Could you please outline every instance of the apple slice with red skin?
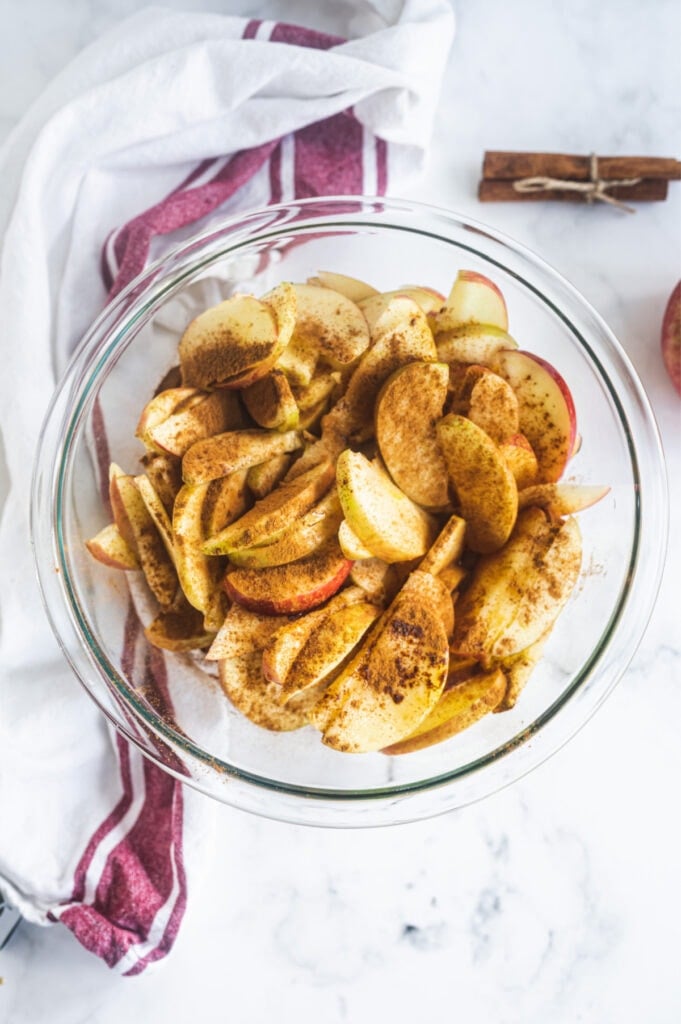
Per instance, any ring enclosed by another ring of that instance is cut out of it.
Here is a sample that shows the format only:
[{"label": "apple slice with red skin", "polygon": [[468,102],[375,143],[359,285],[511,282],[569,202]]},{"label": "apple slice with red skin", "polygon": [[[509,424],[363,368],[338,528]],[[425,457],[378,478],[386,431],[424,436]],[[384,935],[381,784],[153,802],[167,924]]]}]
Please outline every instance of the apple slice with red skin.
[{"label": "apple slice with red skin", "polygon": [[297,314],[294,332],[295,336],[315,343],[318,347],[321,359],[336,369],[347,367],[355,363],[368,347],[370,339],[368,325],[362,312],[355,303],[342,294],[326,287],[307,285],[293,285],[297,303]]},{"label": "apple slice with red skin", "polygon": [[488,325],[508,331],[508,316],[506,304],[502,292],[494,282],[478,272],[469,270],[460,270],[442,310],[437,317],[437,330],[451,330],[473,323]]},{"label": "apple slice with red skin", "polygon": [[157,451],[180,457],[197,441],[225,431],[236,429],[244,425],[244,417],[237,394],[217,391],[209,394],[201,393],[198,399],[185,404],[162,421],[154,423],[145,429],[144,440],[147,445]]},{"label": "apple slice with red skin", "polygon": [[537,506],[545,509],[552,518],[556,519],[574,514],[592,506],[608,494],[610,490],[610,486],[584,485],[559,483],[557,484],[541,484],[525,488],[518,493],[518,508],[522,509],[531,506]]},{"label": "apple slice with red skin", "polygon": [[299,519],[276,541],[270,544],[238,549],[231,551],[229,557],[232,564],[241,568],[263,568],[291,563],[309,555],[332,537],[337,536],[342,514],[337,493],[333,488],[328,494]]},{"label": "apple slice with red skin", "polygon": [[560,477],[573,450],[576,431],[576,412],[569,388],[556,369],[540,357],[532,353],[519,350],[498,352],[494,364],[494,370],[507,380],[515,393],[519,407],[519,429],[528,439],[537,458],[540,482],[556,482]]},{"label": "apple slice with red skin", "polygon": [[375,288],[365,282],[352,277],[338,273],[323,271],[319,271],[316,277],[308,278],[307,284],[319,286],[334,290],[352,301],[357,303],[373,295],[379,294]]},{"label": "apple slice with red skin", "polygon": [[490,367],[495,356],[501,349],[518,349],[518,344],[506,331],[488,324],[471,324],[448,330],[440,327],[439,314],[434,314],[430,319],[437,347],[438,359],[451,365],[456,363],[475,364]]},{"label": "apple slice with red skin", "polygon": [[661,346],[664,363],[668,373],[677,392],[681,395],[681,281],[679,281],[673,291],[666,307],[663,322],[661,338]]},{"label": "apple slice with red skin", "polygon": [[133,550],[123,538],[114,522],[106,526],[93,537],[85,542],[87,550],[96,560],[109,567],[127,571],[140,569],[139,562]]},{"label": "apple slice with red skin", "polygon": [[292,452],[302,447],[304,443],[301,432],[296,430],[279,433],[260,430],[234,430],[198,441],[190,447],[184,456],[182,465],[183,477],[186,484],[204,483],[259,464],[276,455]]},{"label": "apple slice with red skin", "polygon": [[339,590],[347,578],[352,564],[343,554],[335,537],[306,558],[289,564],[261,569],[238,569],[227,574],[224,583],[225,589],[232,600],[251,610],[271,614],[288,614],[313,608],[322,603]]},{"label": "apple slice with red skin", "polygon": [[537,480],[539,469],[536,457],[530,443],[522,433],[516,433],[505,439],[498,447],[514,477],[519,491],[534,484]]}]

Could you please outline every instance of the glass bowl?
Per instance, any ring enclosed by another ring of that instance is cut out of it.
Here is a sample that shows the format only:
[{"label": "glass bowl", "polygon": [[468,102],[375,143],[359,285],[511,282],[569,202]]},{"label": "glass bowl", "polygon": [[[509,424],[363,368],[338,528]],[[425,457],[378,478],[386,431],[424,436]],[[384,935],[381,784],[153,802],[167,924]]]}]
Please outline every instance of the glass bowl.
[{"label": "glass bowl", "polygon": [[[165,770],[212,797],[248,811],[293,822],[337,826],[370,826],[418,819],[465,805],[514,781],[541,763],[584,724],[621,677],[639,642],[654,603],[664,559],[667,500],[663,459],[653,416],[636,374],[608,327],[570,284],[528,250],[486,227],[438,209],[392,200],[333,198],[280,205],[225,221],[187,242],[149,268],[107,307],[81,343],[48,411],[37,456],[32,504],[32,531],[37,567],[47,612],[59,642],[83,686],[116,728]],[[142,448],[133,435],[139,412],[175,359],[178,337],[192,316],[235,291],[262,293],[282,280],[302,281],[322,268],[355,276],[387,290],[407,282],[426,284],[446,293],[460,267],[481,271],[500,285],[509,307],[510,331],[522,346],[551,361],[568,382],[575,402],[583,447],[567,466],[570,480],[611,486],[608,497],[579,515],[585,553],[580,581],[558,621],[541,662],[513,711],[489,716],[444,743],[401,757],[341,754],[325,747],[312,727],[283,735],[262,730],[234,710],[216,682],[191,655],[162,654],[148,645],[134,609],[148,615],[136,575],[109,570],[89,557],[83,543],[111,519],[106,496],[108,453],[129,472],[137,472]]]}]

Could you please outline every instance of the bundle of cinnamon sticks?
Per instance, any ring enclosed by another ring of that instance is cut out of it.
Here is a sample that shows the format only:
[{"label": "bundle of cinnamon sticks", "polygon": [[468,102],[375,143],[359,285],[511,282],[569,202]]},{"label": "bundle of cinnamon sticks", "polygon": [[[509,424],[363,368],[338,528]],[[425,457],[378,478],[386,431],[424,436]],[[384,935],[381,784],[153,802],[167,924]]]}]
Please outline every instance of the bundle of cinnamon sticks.
[{"label": "bundle of cinnamon sticks", "polygon": [[532,201],[555,200],[583,202],[601,200],[620,206],[629,201],[651,201],[667,199],[668,181],[681,179],[681,161],[672,158],[652,157],[605,157],[544,153],[487,151],[484,156],[483,169],[478,195],[481,201]]}]

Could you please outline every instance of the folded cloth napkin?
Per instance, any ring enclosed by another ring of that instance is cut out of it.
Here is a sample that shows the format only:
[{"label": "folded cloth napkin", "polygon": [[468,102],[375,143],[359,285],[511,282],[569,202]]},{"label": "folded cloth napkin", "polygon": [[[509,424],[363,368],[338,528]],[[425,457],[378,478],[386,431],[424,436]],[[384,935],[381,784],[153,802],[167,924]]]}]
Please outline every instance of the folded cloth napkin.
[{"label": "folded cloth napkin", "polygon": [[155,257],[178,241],[178,232],[219,209],[220,214],[307,195],[393,192],[423,164],[440,81],[453,32],[453,16],[446,0],[389,0],[353,6],[353,15],[368,18],[373,31],[350,41],[282,23],[147,8],[92,44],[56,79],[15,130],[0,153],[0,233],[4,233],[0,279],[4,367],[0,380],[0,423],[11,484],[0,523],[0,891],[31,923],[63,922],[86,947],[122,973],[137,974],[171,949],[186,907],[188,879],[196,874],[213,815],[211,802],[163,773],[111,729],[71,676],[46,623],[35,579],[27,525],[30,477],[39,428],[53,388],[79,338],[107,300],[142,269],[152,249]]}]

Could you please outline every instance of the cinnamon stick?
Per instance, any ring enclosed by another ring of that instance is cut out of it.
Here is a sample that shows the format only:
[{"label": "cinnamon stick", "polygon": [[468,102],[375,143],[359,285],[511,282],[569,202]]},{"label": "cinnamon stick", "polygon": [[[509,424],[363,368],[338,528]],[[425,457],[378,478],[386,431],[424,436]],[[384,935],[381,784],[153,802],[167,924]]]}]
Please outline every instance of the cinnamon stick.
[{"label": "cinnamon stick", "polygon": [[[486,151],[483,164],[483,180],[496,180],[513,181],[529,177],[542,176],[588,182],[591,176],[591,156],[579,155],[493,151]],[[623,157],[599,157],[597,162],[599,179],[614,180],[633,178],[656,180],[681,180],[681,161],[671,158],[641,156]],[[628,198],[636,198],[631,193],[627,192]],[[665,198],[656,195],[649,198]],[[548,198],[545,192],[542,198]]]},{"label": "cinnamon stick", "polygon": [[[535,192],[520,192],[515,189],[513,180],[484,180],[479,183],[478,199],[483,202],[525,202],[554,200],[585,203],[584,193],[549,189]],[[609,195],[624,202],[633,201],[660,201],[666,199],[668,190],[668,181],[660,179],[644,179],[636,184],[628,186],[616,186],[608,190]]]}]

